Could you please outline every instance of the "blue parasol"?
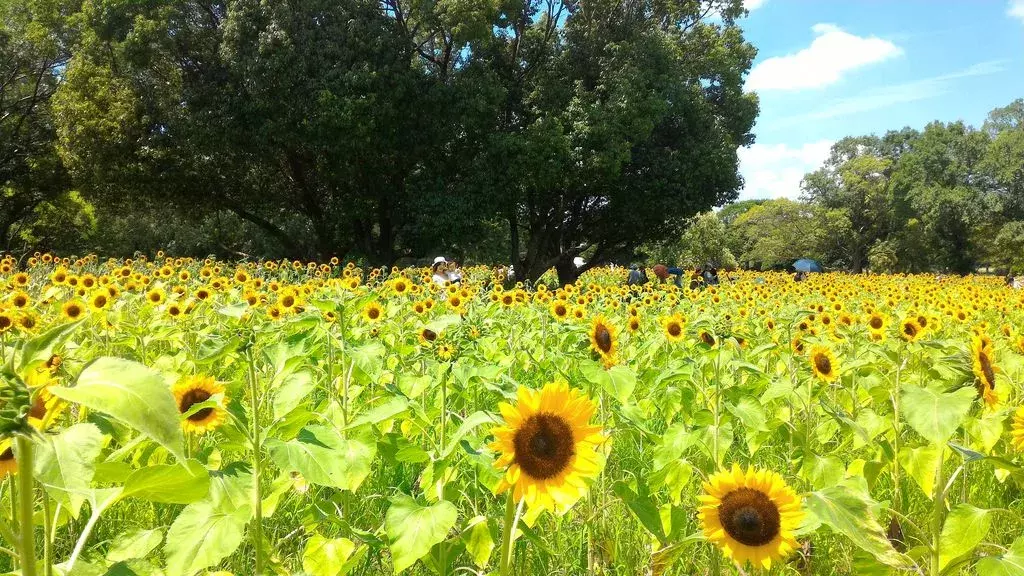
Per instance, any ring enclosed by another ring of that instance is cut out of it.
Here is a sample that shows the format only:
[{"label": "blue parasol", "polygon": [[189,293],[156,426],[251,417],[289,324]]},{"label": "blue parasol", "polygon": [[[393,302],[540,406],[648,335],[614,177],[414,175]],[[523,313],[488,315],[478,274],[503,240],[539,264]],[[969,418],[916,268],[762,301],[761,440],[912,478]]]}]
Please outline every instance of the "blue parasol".
[{"label": "blue parasol", "polygon": [[801,272],[823,272],[822,266],[815,260],[805,258],[797,260],[793,265],[794,269]]}]

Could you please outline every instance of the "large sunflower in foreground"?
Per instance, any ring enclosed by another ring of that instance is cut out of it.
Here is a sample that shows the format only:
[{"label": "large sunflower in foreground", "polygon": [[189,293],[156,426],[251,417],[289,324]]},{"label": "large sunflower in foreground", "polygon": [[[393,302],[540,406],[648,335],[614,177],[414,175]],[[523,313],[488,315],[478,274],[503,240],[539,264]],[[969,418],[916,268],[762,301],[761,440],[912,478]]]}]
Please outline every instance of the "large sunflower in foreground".
[{"label": "large sunflower in foreground", "polygon": [[833,382],[838,378],[839,372],[839,365],[834,354],[829,348],[822,346],[813,346],[810,351],[809,360],[812,370],[816,377],[825,382]]},{"label": "large sunflower in foreground", "polygon": [[607,367],[616,363],[617,341],[617,331],[613,325],[602,315],[598,315],[593,319],[589,333],[589,339],[592,350],[598,354]]},{"label": "large sunflower in foreground", "polygon": [[1011,430],[1011,442],[1014,448],[1019,452],[1024,452],[1024,405],[1016,410],[1012,419]]},{"label": "large sunflower in foreground", "polygon": [[747,562],[770,570],[772,564],[788,556],[798,545],[794,533],[804,516],[800,499],[779,475],[773,471],[749,469],[744,472],[735,463],[730,471],[722,471],[712,476],[703,486],[705,494],[700,496],[699,516],[705,537],[719,548],[726,557],[741,565]]},{"label": "large sunflower in foreground", "polygon": [[215,429],[221,425],[226,418],[226,411],[223,406],[227,404],[227,399],[224,395],[224,387],[209,376],[195,376],[184,379],[173,387],[172,391],[174,395],[180,414],[185,415],[194,405],[213,400],[217,401],[217,405],[202,408],[183,418],[182,423],[183,430],[188,433],[202,434]]},{"label": "large sunflower in foreground", "polygon": [[605,439],[600,427],[589,423],[596,409],[595,404],[580,391],[571,388],[565,382],[547,383],[541,391],[519,388],[517,405],[502,403],[498,406],[506,424],[491,430],[496,439],[490,447],[500,454],[494,466],[505,472],[496,490],[499,494],[512,488],[514,501],[524,500],[528,507],[551,510],[560,513],[569,509],[578,499],[586,494],[589,480],[599,473],[601,465],[596,449]]}]

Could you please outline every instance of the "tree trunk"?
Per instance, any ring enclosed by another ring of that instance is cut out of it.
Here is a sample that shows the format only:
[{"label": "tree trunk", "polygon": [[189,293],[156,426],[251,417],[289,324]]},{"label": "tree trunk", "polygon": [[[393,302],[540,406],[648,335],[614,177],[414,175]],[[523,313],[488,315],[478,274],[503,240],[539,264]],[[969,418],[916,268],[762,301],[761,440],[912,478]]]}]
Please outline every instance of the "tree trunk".
[{"label": "tree trunk", "polygon": [[558,259],[555,265],[556,271],[558,275],[559,282],[561,286],[574,283],[579,278],[579,271],[573,261],[573,257],[568,254],[562,254]]}]

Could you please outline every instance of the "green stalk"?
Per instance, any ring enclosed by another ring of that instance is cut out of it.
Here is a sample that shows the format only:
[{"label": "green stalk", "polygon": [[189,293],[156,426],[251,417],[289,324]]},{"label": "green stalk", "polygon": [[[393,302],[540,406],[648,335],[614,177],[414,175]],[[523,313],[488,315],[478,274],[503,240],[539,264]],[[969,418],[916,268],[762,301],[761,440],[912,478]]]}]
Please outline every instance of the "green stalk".
[{"label": "green stalk", "polygon": [[514,498],[514,489],[510,489],[507,497],[503,531],[501,544],[500,559],[500,565],[499,576],[509,576],[512,574],[511,569],[511,564],[513,549],[513,543],[515,530],[522,504],[517,508]]},{"label": "green stalk", "polygon": [[250,403],[252,407],[252,413],[250,418],[252,451],[252,461],[254,481],[254,511],[253,528],[255,575],[260,576],[264,573],[264,554],[262,548],[263,540],[262,517],[262,498],[261,481],[262,471],[261,444],[259,422],[259,411],[260,407],[256,373],[251,352],[247,351]]},{"label": "green stalk", "polygon": [[44,562],[43,566],[44,570],[44,576],[52,576],[53,553],[51,536],[54,519],[51,515],[50,499],[44,490],[42,494],[43,508],[44,531],[43,550]]},{"label": "green stalk", "polygon": [[22,576],[36,576],[36,571],[34,529],[34,519],[33,515],[34,505],[33,448],[31,441],[21,434],[17,438],[19,472],[16,476],[19,490],[19,514],[20,530],[19,553],[21,561]]},{"label": "green stalk", "polygon": [[938,462],[935,472],[935,478],[931,524],[932,538],[930,553],[931,564],[929,572],[930,576],[940,576],[940,539],[943,522],[946,487],[944,482],[943,471],[944,447],[940,445]]}]

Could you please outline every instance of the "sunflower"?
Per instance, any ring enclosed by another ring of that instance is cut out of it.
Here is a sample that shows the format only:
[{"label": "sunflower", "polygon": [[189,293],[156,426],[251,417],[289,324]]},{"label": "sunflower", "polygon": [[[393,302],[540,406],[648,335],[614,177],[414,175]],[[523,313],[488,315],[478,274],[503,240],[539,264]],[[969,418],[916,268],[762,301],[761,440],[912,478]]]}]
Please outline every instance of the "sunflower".
[{"label": "sunflower", "polygon": [[827,382],[835,381],[838,377],[839,371],[839,365],[833,353],[829,348],[822,346],[815,346],[810,349],[809,359],[813,372],[820,380]]},{"label": "sunflower", "polygon": [[78,320],[85,312],[85,307],[79,300],[71,300],[62,304],[62,312],[65,317],[70,320]]},{"label": "sunflower", "polygon": [[500,494],[512,488],[514,501],[524,501],[531,508],[564,512],[586,493],[589,480],[597,476],[601,467],[596,448],[606,440],[600,427],[589,424],[597,406],[579,390],[572,389],[564,382],[547,383],[540,392],[520,387],[517,394],[517,404],[500,403],[499,408],[505,424],[492,430],[495,440],[490,447],[500,455],[494,465],[504,473],[495,491]]},{"label": "sunflower", "polygon": [[0,480],[10,475],[17,473],[17,463],[13,451],[13,441],[10,438],[0,441]]},{"label": "sunflower", "polygon": [[22,291],[18,291],[13,294],[10,299],[10,303],[15,307],[19,308],[23,308],[27,307],[30,301],[30,297],[26,293]]},{"label": "sunflower", "polygon": [[1012,438],[1011,442],[1014,448],[1019,452],[1024,452],[1024,405],[1015,411],[1012,421],[1011,428],[1011,432]]},{"label": "sunflower", "polygon": [[204,407],[187,416],[182,419],[182,427],[185,432],[190,433],[201,434],[215,429],[221,425],[226,418],[226,411],[223,406],[227,403],[227,399],[224,395],[225,388],[209,376],[193,376],[182,380],[177,384],[172,389],[180,414],[187,414],[193,405],[213,400],[217,401],[217,405],[212,407]]},{"label": "sunflower", "polygon": [[977,336],[972,342],[971,351],[973,372],[976,378],[975,386],[978,390],[978,394],[989,408],[994,408],[998,403],[999,399],[996,393],[996,375],[998,368],[992,363],[992,351],[991,342]]},{"label": "sunflower", "polygon": [[16,320],[16,316],[11,312],[5,311],[0,308],[0,333],[6,332],[15,326]]},{"label": "sunflower", "polygon": [[568,316],[570,312],[568,304],[563,299],[557,299],[552,301],[549,307],[549,310],[552,316],[559,320],[565,320]]},{"label": "sunflower", "polygon": [[429,328],[423,327],[419,333],[418,339],[421,344],[429,344],[433,342],[437,339],[438,334]]},{"label": "sunflower", "polygon": [[370,301],[363,309],[362,314],[365,319],[370,322],[377,322],[383,317],[383,308],[377,301]]},{"label": "sunflower", "polygon": [[617,343],[617,332],[614,326],[610,324],[606,318],[602,315],[598,315],[593,319],[589,333],[590,344],[593,351],[597,353],[606,366],[610,366],[616,363]]},{"label": "sunflower", "polygon": [[685,336],[684,329],[685,325],[685,321],[681,315],[677,313],[663,318],[662,317],[661,322],[666,339],[670,342],[678,342],[683,340]]},{"label": "sunflower", "polygon": [[769,571],[773,561],[781,561],[798,547],[794,532],[804,517],[801,500],[779,475],[772,471],[750,468],[744,471],[734,463],[731,471],[720,471],[703,484],[705,494],[700,497],[699,515],[705,537],[719,548],[725,556],[740,566],[748,562]]},{"label": "sunflower", "polygon": [[717,342],[714,335],[710,331],[702,330],[697,334],[702,343],[712,348],[716,346]]},{"label": "sunflower", "polygon": [[640,328],[641,324],[640,319],[636,316],[630,316],[627,324],[627,328],[629,332],[637,332]]},{"label": "sunflower", "polygon": [[792,339],[790,343],[792,352],[799,355],[804,353],[805,349],[805,345],[802,340],[800,336],[797,336]]},{"label": "sunflower", "polygon": [[452,344],[445,342],[436,347],[436,354],[439,360],[447,362],[452,360],[456,353],[456,349]]},{"label": "sunflower", "polygon": [[902,321],[900,327],[900,337],[909,342],[913,342],[919,338],[922,332],[922,328],[915,318],[907,318]]}]

